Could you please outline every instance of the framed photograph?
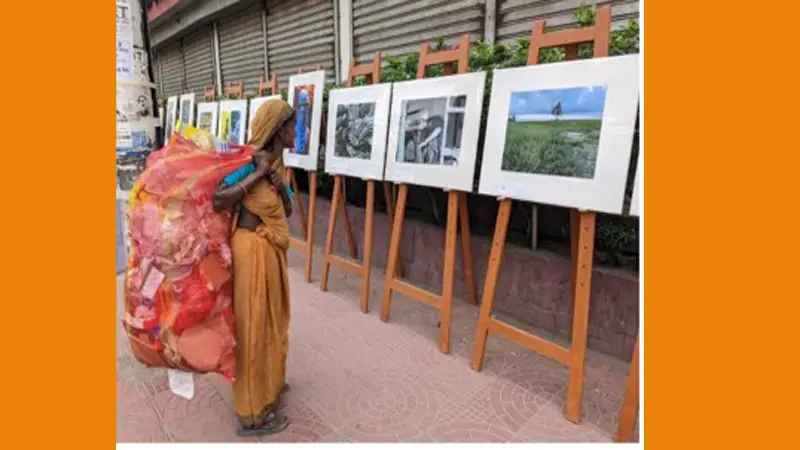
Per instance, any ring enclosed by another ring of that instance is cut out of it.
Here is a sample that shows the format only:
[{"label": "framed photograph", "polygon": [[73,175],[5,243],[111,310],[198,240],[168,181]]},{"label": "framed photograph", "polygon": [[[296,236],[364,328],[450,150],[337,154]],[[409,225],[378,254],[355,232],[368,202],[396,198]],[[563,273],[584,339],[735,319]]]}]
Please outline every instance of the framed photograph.
[{"label": "framed photograph", "polygon": [[218,102],[202,102],[197,105],[197,120],[196,127],[210,133],[216,137],[218,130]]},{"label": "framed photograph", "polygon": [[387,153],[385,178],[394,182],[466,191],[472,191],[485,80],[485,72],[478,72],[444,77],[393,83],[392,102]]},{"label": "framed photograph", "polygon": [[167,102],[165,117],[165,141],[168,142],[174,130],[177,119],[178,96],[172,96],[172,97],[168,97]]},{"label": "framed photograph", "polygon": [[482,194],[580,209],[619,214],[622,209],[639,96],[639,55],[627,55],[498,70],[494,71],[479,189]]},{"label": "framed photograph", "polygon": [[248,143],[250,141],[252,133],[252,121],[259,107],[269,100],[281,99],[281,95],[272,95],[270,96],[256,97],[249,100],[248,116],[247,139]]},{"label": "framed photograph", "polygon": [[284,149],[284,159],[286,166],[295,167],[307,170],[317,170],[322,112],[323,94],[325,78],[325,70],[320,70],[290,77],[288,95],[289,104],[296,110],[296,138],[294,148]]},{"label": "framed photograph", "polygon": [[222,140],[234,145],[245,145],[246,128],[247,100],[224,100],[219,103],[219,129],[217,136]]},{"label": "framed photograph", "polygon": [[180,119],[182,124],[194,124],[195,93],[190,93],[181,95],[179,100],[180,104]]},{"label": "framed photograph", "polygon": [[329,91],[327,130],[327,140],[325,148],[325,171],[331,174],[351,176],[363,179],[383,180],[389,114],[391,103],[391,83],[367,86]]},{"label": "framed photograph", "polygon": [[159,107],[158,110],[159,127],[163,128],[164,127],[165,117],[165,112],[163,107]]},{"label": "framed photograph", "polygon": [[638,217],[640,214],[640,203],[642,200],[641,194],[642,184],[643,154],[640,147],[640,149],[637,162],[632,195],[630,206],[629,215]]}]

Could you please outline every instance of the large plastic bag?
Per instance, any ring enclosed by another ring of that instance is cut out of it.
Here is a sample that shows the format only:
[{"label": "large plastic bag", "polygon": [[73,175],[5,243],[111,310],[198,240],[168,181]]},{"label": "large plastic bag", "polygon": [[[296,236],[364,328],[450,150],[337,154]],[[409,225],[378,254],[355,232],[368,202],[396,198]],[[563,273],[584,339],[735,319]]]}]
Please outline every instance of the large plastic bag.
[{"label": "large plastic bag", "polygon": [[220,181],[228,174],[251,161],[253,149],[247,146],[230,148],[227,153],[220,153],[191,139],[182,138],[176,133],[171,136],[169,145],[149,155],[145,169],[131,191],[129,202],[131,249],[128,261],[125,284],[125,313],[123,321],[134,357],[146,366],[171,368],[198,373],[217,372],[232,380],[235,371],[231,273],[232,258],[229,243],[231,228],[231,213],[217,213],[212,210],[213,194]]}]

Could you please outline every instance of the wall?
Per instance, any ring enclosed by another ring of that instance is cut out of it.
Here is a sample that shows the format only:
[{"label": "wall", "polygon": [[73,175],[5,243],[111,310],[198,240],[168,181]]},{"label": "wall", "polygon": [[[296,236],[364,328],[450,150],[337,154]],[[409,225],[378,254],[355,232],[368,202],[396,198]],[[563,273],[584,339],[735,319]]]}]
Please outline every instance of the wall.
[{"label": "wall", "polygon": [[[534,252],[528,249],[507,244],[495,299],[496,309],[543,331],[564,339],[570,339],[572,324],[571,271],[568,260],[545,252]],[[638,331],[639,305],[639,284],[636,278],[616,270],[595,269],[592,275],[592,285],[588,345],[592,349],[629,361],[632,355],[634,342]],[[407,219],[404,225],[401,246],[404,276],[414,284],[428,287],[434,292],[441,292],[444,245],[444,229]],[[373,248],[373,267],[385,271],[390,237],[390,226],[386,215],[376,213],[374,221]],[[491,237],[472,237],[474,272],[478,299],[482,292],[491,244]],[[314,246],[324,248],[330,209],[330,201],[318,197],[315,218]],[[360,260],[363,241],[364,221],[364,209],[352,206],[347,206]],[[458,244],[454,292],[458,301],[463,301],[465,294],[460,248]],[[337,223],[334,253],[344,256],[349,254],[340,213]],[[297,213],[290,219],[291,233],[298,238],[302,234]],[[318,257],[314,262],[315,267],[323,263]],[[303,196],[306,207],[308,198]]]}]

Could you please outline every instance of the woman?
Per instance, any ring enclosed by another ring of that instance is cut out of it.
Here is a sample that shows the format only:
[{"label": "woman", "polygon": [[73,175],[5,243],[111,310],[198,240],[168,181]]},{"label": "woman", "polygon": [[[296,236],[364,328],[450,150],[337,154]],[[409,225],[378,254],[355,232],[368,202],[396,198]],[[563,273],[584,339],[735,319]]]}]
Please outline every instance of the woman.
[{"label": "woman", "polygon": [[240,424],[238,431],[239,436],[265,435],[280,432],[288,426],[288,419],[275,411],[281,392],[286,390],[285,376],[290,310],[286,252],[289,245],[289,232],[287,218],[291,213],[291,205],[288,193],[282,182],[284,169],[282,155],[283,149],[293,145],[295,120],[293,108],[281,99],[265,102],[258,110],[251,124],[252,134],[249,144],[255,148],[253,162],[226,177],[214,195],[214,209],[220,211],[235,205],[234,228],[231,243],[233,258],[233,307],[235,316],[236,366],[234,389],[234,405]]}]

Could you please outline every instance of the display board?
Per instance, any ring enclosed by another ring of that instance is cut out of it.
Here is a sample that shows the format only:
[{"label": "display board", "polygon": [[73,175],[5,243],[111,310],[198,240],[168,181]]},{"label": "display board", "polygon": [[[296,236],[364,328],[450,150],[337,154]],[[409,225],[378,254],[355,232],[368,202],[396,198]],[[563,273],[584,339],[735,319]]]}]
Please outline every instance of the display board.
[{"label": "display board", "polygon": [[364,179],[383,180],[389,114],[391,103],[391,83],[351,88],[330,90],[328,102],[327,139],[325,149],[325,171],[330,174],[350,176]]},{"label": "display board", "polygon": [[180,119],[182,124],[193,124],[195,119],[194,115],[195,111],[195,93],[188,93],[180,96],[179,100],[180,104]]},{"label": "display board", "polygon": [[219,122],[217,135],[221,140],[233,145],[244,145],[246,134],[247,100],[224,100],[219,103]]},{"label": "display board", "polygon": [[247,140],[249,141],[252,135],[252,121],[258,109],[262,105],[267,101],[276,99],[280,100],[282,96],[278,95],[271,95],[269,96],[265,96],[252,98],[249,100],[248,115]]},{"label": "display board", "polygon": [[165,115],[166,119],[165,130],[165,140],[169,141],[169,138],[174,130],[174,127],[177,121],[178,96],[172,96],[167,99],[167,106]]},{"label": "display board", "polygon": [[320,133],[322,114],[325,73],[324,69],[312,72],[301,74],[290,77],[288,95],[289,104],[296,110],[296,133],[295,147],[284,149],[284,159],[286,166],[299,168],[312,171],[317,170],[318,152],[320,140]]},{"label": "display board", "polygon": [[643,199],[641,196],[642,184],[643,156],[641,146],[637,161],[635,177],[630,207],[629,214],[633,216],[640,216],[641,206]]},{"label": "display board", "polygon": [[154,84],[150,74],[149,59],[145,37],[145,26],[142,19],[144,12],[143,5],[137,0],[116,0],[116,198],[126,200],[135,181],[144,168],[146,158],[158,145],[157,129],[160,117],[154,103]]},{"label": "display board", "polygon": [[424,79],[395,83],[393,88],[387,152],[385,177],[393,182],[467,191],[472,191],[486,72],[476,72],[436,78]]},{"label": "display board", "polygon": [[216,102],[202,102],[197,105],[197,118],[196,127],[213,135],[217,135],[218,129],[218,114],[219,104]]},{"label": "display board", "polygon": [[622,208],[635,124],[639,91],[639,55],[625,55],[498,70],[494,71],[479,187],[480,193],[499,197],[594,211],[619,214]]}]

